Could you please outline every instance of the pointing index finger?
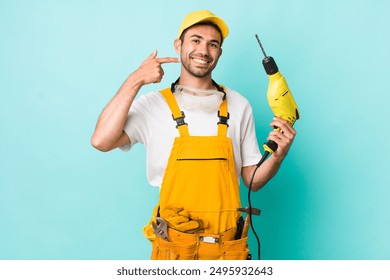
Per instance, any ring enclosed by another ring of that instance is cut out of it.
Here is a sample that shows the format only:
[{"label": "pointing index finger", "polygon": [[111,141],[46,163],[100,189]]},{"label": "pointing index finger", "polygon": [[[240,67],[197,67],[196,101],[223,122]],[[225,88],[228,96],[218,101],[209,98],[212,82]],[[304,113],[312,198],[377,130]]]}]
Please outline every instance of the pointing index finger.
[{"label": "pointing index finger", "polygon": [[180,62],[179,58],[169,57],[164,57],[162,58],[156,58],[156,61],[161,64],[168,63],[176,63]]}]

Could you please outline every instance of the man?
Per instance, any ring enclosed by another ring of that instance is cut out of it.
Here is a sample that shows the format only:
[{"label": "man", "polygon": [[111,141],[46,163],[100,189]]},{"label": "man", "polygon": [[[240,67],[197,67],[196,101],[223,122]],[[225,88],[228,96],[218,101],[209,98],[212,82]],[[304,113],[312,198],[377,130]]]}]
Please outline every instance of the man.
[{"label": "man", "polygon": [[[255,134],[252,110],[247,100],[237,93],[216,83],[212,78],[212,73],[222,53],[222,44],[229,32],[226,23],[209,11],[203,10],[189,13],[182,22],[174,47],[181,59],[170,57],[159,58],[155,50],[126,80],[117,93],[104,109],[99,118],[91,141],[93,146],[102,151],[109,151],[118,147],[126,151],[139,142],[145,145],[147,153],[147,174],[150,185],[160,186],[160,200],[149,223],[144,229],[144,233],[153,243],[152,259],[245,259],[248,253],[246,236],[240,236],[237,223],[241,215],[237,210],[241,205],[239,199],[239,179],[241,175],[245,186],[249,185],[252,175],[261,156]],[[294,139],[296,132],[287,122],[279,118],[274,118],[270,127],[279,127],[281,131],[271,130],[268,139],[278,143],[278,149],[260,166],[253,179],[252,190],[257,191],[276,174]],[[136,95],[144,85],[161,82],[164,73],[162,65],[168,63],[181,63],[180,78],[168,88],[157,92],[151,92],[135,100]]]}]

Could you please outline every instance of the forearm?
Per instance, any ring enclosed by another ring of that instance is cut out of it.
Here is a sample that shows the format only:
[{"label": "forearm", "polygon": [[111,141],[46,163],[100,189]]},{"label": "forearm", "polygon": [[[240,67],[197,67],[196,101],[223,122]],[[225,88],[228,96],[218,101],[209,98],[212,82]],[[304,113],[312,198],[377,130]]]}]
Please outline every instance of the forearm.
[{"label": "forearm", "polygon": [[94,147],[102,151],[107,151],[113,149],[123,133],[124,126],[128,115],[128,112],[136,96],[142,85],[141,81],[136,76],[132,74],[125,81],[117,93],[103,110],[99,118],[94,132],[91,139],[91,142]]},{"label": "forearm", "polygon": [[[267,160],[263,162],[261,166],[256,171],[252,184],[252,191],[257,191],[261,189],[265,184],[275,176],[281,165],[282,159],[278,158],[273,155],[271,155]],[[242,176],[245,186],[249,187],[252,178],[254,170],[255,172],[256,166],[254,165],[252,166],[244,167],[242,170]]]}]

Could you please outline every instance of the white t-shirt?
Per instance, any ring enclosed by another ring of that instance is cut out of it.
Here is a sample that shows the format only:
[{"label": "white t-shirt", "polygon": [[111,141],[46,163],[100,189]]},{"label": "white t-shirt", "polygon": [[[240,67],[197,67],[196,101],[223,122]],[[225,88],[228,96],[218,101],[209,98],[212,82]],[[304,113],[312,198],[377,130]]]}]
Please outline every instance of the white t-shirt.
[{"label": "white t-shirt", "polygon": [[[135,143],[141,143],[145,145],[146,151],[147,179],[152,186],[161,186],[162,181],[175,136],[180,137],[176,126],[176,122],[172,119],[172,114],[163,96],[158,92],[151,92],[144,95],[134,101],[129,111],[128,117],[124,129],[125,133],[129,136],[131,142],[119,148],[127,152]],[[228,122],[227,136],[232,140],[237,178],[240,178],[242,167],[257,164],[261,157],[254,128],[254,123],[251,106],[245,98],[236,92],[226,88],[228,107],[228,111],[230,115]],[[185,121],[188,125],[190,135],[195,136],[212,136],[217,135],[219,118],[217,112],[210,112],[187,110],[185,112]]]}]

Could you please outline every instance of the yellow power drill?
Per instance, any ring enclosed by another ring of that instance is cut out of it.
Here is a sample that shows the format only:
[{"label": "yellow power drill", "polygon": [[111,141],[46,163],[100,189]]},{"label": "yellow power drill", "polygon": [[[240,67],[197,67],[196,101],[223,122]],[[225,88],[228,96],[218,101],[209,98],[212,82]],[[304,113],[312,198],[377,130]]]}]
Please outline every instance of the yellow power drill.
[{"label": "yellow power drill", "polygon": [[[279,117],[287,121],[292,125],[299,119],[299,110],[290,91],[284,76],[280,73],[276,64],[272,57],[267,56],[259,39],[256,33],[256,38],[265,57],[262,62],[265,70],[269,78],[269,83],[267,93],[267,98],[272,111],[276,117]],[[260,240],[253,226],[252,219],[251,220],[252,206],[251,199],[252,185],[256,171],[269,155],[276,151],[278,144],[271,140],[263,145],[265,151],[261,159],[256,165],[256,167],[252,174],[249,186],[248,194],[249,214],[248,212],[251,228],[256,238],[258,246],[258,258],[260,261]],[[280,128],[275,127],[275,129],[280,131]]]},{"label": "yellow power drill", "polygon": [[[275,61],[272,57],[266,55],[266,54],[257,34],[255,36],[265,57],[262,62],[265,70],[269,78],[269,83],[267,93],[267,98],[272,111],[276,117],[279,117],[287,121],[292,125],[294,124],[297,119],[299,119],[299,111],[290,90],[284,77],[279,71]],[[271,154],[277,150],[277,144],[271,140],[266,143],[265,142],[263,146],[266,151]],[[278,127],[274,129],[280,130]]]}]

